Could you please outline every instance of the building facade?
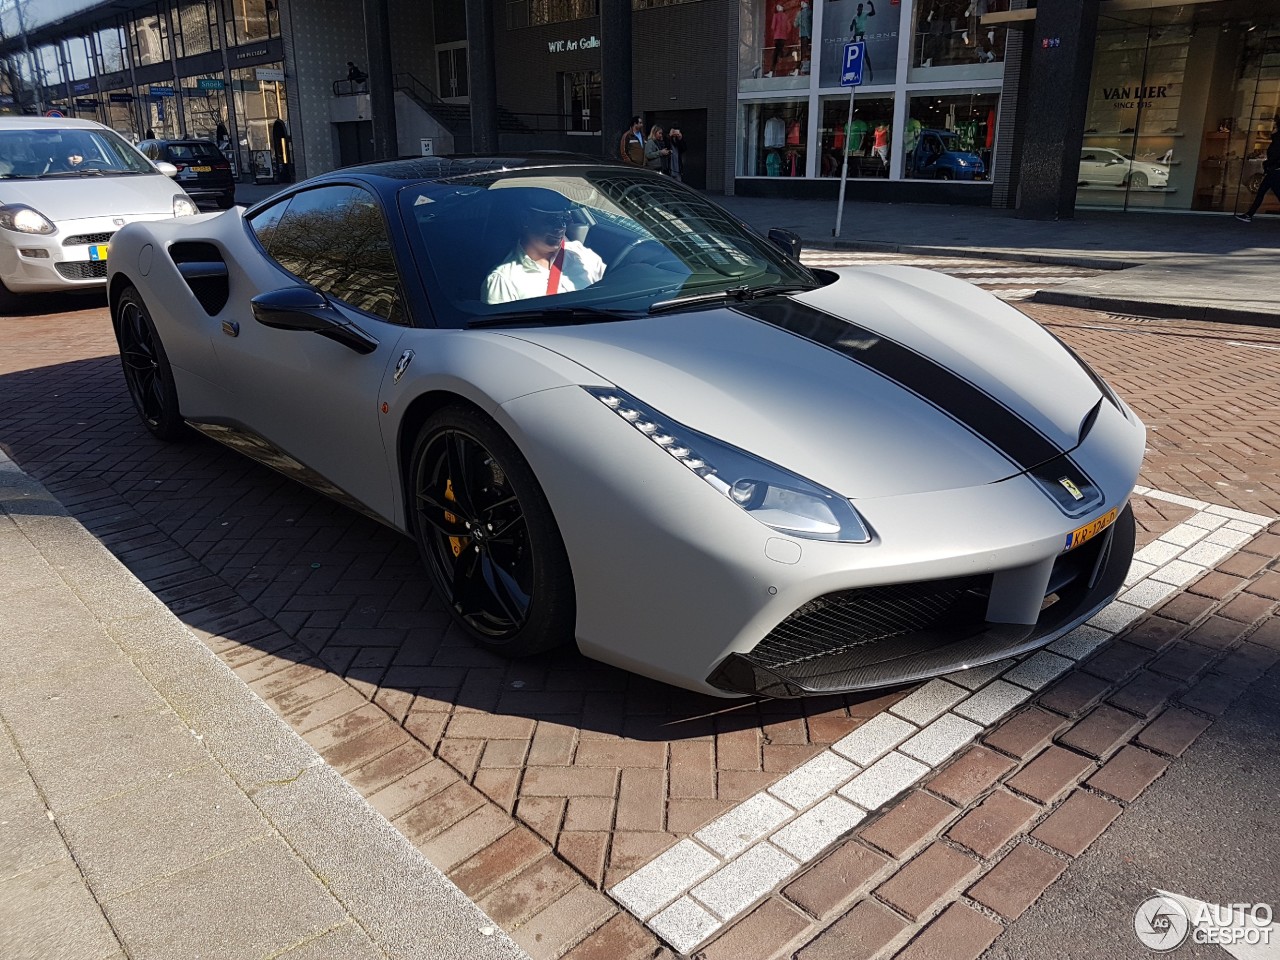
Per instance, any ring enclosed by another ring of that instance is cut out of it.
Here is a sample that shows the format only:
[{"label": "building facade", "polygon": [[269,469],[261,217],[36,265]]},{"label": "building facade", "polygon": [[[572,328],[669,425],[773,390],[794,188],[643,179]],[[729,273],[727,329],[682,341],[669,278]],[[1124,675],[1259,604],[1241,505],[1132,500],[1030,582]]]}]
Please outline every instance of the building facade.
[{"label": "building facade", "polygon": [[[629,113],[685,133],[686,181],[713,192],[835,199],[843,175],[851,198],[1014,207],[1034,216],[1069,216],[1075,207],[1231,213],[1251,201],[1280,106],[1280,3],[1275,0],[1053,0],[798,0],[385,0],[355,6],[332,0],[120,0],[12,0],[0,13],[11,109],[56,110],[100,120],[133,137],[195,135],[221,142],[245,179],[278,180],[317,173],[384,153],[453,152],[484,142],[503,150],[560,150],[614,157]],[[848,43],[862,43],[861,85],[842,85]],[[370,74],[366,82],[348,81],[348,61]]]}]

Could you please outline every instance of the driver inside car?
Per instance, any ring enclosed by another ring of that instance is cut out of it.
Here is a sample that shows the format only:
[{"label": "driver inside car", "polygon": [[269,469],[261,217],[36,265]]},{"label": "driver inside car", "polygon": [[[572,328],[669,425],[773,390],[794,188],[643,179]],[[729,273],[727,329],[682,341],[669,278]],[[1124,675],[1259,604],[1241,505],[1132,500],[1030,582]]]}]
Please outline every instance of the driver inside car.
[{"label": "driver inside car", "polygon": [[81,150],[73,146],[67,146],[51,159],[48,168],[48,172],[64,172],[81,170],[84,160],[84,156]]},{"label": "driver inside car", "polygon": [[581,290],[599,281],[605,273],[605,263],[601,257],[579,241],[566,239],[566,231],[573,218],[572,203],[549,190],[526,206],[520,219],[520,231],[515,245],[508,257],[489,274],[484,283],[484,301],[490,305]]}]

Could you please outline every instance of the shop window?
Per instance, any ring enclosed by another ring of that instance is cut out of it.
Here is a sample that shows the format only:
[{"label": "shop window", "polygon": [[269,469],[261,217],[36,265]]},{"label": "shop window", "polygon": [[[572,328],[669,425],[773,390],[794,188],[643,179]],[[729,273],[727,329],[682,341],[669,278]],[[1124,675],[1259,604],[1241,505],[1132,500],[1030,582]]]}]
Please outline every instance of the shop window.
[{"label": "shop window", "polygon": [[392,246],[378,202],[370,193],[353,186],[337,185],[306,190],[294,196],[269,239],[270,255],[288,272],[316,289],[365,312],[396,323],[403,323],[403,310]]},{"label": "shop window", "polygon": [[821,48],[820,83],[821,87],[839,87],[845,44],[852,41],[864,42],[862,87],[895,83],[901,22],[901,5],[893,0],[842,0],[837,3],[826,2],[823,11],[823,34]]},{"label": "shop window", "polygon": [[848,177],[853,178],[885,178],[889,177],[890,135],[893,119],[893,99],[889,97],[879,98],[855,98],[853,120],[849,121],[849,97],[823,98],[819,136],[821,153],[817,174],[822,177],[840,177],[844,157],[848,157]]},{"label": "shop window", "polygon": [[740,89],[746,91],[808,88],[814,52],[813,9],[811,0],[754,0],[753,16],[743,16],[744,31],[742,38],[745,53],[740,59]]},{"label": "shop window", "polygon": [[741,128],[744,133],[739,161],[739,176],[807,177],[806,143],[808,124],[807,101],[779,101],[742,104]]},{"label": "shop window", "polygon": [[[942,76],[972,78],[1000,75],[1000,69],[989,66],[1002,64],[1005,56],[1006,27],[981,23],[984,14],[1008,11],[1009,0],[919,0],[915,8],[911,61],[913,79]],[[946,73],[928,73],[921,75],[919,71],[930,71],[947,67]]]},{"label": "shop window", "polygon": [[912,97],[902,145],[905,177],[917,179],[972,182],[988,180],[990,176],[999,94],[976,92],[958,95],[950,92]]},{"label": "shop window", "polygon": [[218,48],[216,3],[206,0],[182,0],[178,9],[176,35],[179,56],[192,56],[210,52]]},{"label": "shop window", "polygon": [[507,25],[509,29],[549,24],[588,18],[596,16],[599,11],[599,0],[507,0]]},{"label": "shop window", "polygon": [[559,73],[561,113],[564,117],[566,130],[573,132],[599,132],[601,128],[601,109],[602,87],[601,72],[597,70]]},{"label": "shop window", "polygon": [[168,42],[168,23],[163,11],[153,4],[140,10],[138,16],[130,24],[130,39],[136,65],[145,66],[166,61],[169,57]]},{"label": "shop window", "polygon": [[277,0],[230,0],[231,15],[227,22],[228,44],[235,45],[271,38],[279,35],[278,8]]}]

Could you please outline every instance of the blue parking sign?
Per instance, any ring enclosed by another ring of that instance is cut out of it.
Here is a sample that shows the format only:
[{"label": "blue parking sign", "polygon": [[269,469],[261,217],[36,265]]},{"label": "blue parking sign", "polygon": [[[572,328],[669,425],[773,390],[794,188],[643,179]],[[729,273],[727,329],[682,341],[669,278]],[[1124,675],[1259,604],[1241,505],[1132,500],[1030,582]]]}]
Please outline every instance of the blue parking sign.
[{"label": "blue parking sign", "polygon": [[865,41],[847,42],[844,47],[844,55],[840,82],[842,86],[857,86],[862,84],[862,73],[865,50]]}]

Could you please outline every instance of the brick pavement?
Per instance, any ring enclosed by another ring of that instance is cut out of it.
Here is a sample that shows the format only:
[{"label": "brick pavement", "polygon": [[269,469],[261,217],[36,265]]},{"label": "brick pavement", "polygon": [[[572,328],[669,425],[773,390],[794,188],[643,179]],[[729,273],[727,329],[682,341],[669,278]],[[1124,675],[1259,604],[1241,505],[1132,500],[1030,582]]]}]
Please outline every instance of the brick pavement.
[{"label": "brick pavement", "polygon": [[[647,956],[660,944],[600,892],[884,710],[908,692],[796,702],[728,703],[675,690],[568,654],[509,665],[469,646],[428,595],[411,543],[207,441],[162,446],[141,431],[128,404],[103,309],[0,321],[0,440],[275,709],[536,957]],[[1047,690],[964,754],[703,948],[708,956],[726,956],[752,942],[758,957],[801,947],[801,956],[875,954],[907,945],[907,956],[929,956],[933,943],[972,943],[978,953],[1020,911],[1007,891],[1036,895],[1056,877],[1055,864],[1078,854],[1145,785],[1204,728],[1241,681],[1265,668],[1279,575],[1270,569],[1280,537],[1265,534]],[[1060,308],[1030,307],[1114,382],[1152,428],[1144,484],[1273,516],[1280,512],[1272,421],[1280,359],[1271,333],[1188,325],[1136,323]],[[933,899],[908,902],[905,882],[877,890],[927,851],[938,869]],[[1135,503],[1143,543],[1185,519],[1187,508],[1145,498]]]}]

